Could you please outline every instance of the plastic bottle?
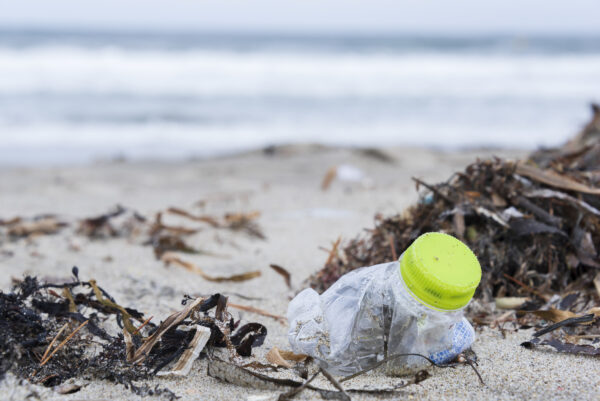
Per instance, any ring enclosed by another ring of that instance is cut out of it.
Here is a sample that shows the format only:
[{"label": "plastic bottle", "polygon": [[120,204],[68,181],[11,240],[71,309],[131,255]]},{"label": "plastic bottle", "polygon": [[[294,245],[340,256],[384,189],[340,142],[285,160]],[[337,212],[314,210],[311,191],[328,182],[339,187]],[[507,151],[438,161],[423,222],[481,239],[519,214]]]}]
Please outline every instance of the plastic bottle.
[{"label": "plastic bottle", "polygon": [[[372,367],[384,358],[407,353],[423,354],[438,363],[447,362],[471,346],[474,339],[474,330],[461,311],[470,301],[481,278],[481,269],[476,257],[466,245],[452,236],[441,233],[428,233],[420,236],[410,245],[397,261],[354,270],[344,275],[320,296],[312,289],[304,289],[290,303],[288,308],[289,340],[293,351],[310,355],[332,374],[347,375]],[[386,374],[397,376],[409,373],[429,365],[426,360],[417,356],[393,358],[385,364]]]}]

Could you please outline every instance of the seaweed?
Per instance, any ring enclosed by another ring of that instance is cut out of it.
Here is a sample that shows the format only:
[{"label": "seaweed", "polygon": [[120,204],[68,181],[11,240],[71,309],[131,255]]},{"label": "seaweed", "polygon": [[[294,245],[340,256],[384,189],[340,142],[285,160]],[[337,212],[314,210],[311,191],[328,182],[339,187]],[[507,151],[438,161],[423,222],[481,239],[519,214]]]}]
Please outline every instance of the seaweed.
[{"label": "seaweed", "polygon": [[[475,297],[487,303],[498,297],[521,297],[526,293],[546,302],[551,294],[565,292],[579,285],[591,297],[593,279],[600,265],[597,251],[600,246],[600,175],[600,131],[598,124],[590,123],[578,137],[561,148],[534,152],[527,160],[517,162],[497,158],[475,161],[463,171],[454,173],[447,181],[434,185],[415,179],[417,190],[424,188],[418,203],[398,215],[388,217],[376,216],[376,226],[365,233],[342,244],[336,241],[323,268],[308,279],[309,285],[321,293],[344,274],[359,267],[373,265],[393,260],[421,234],[431,231],[445,232],[462,240],[473,250],[481,263],[483,276]],[[600,107],[594,106],[594,121],[600,120]]]},{"label": "seaweed", "polygon": [[[85,281],[79,280],[79,271],[75,266],[72,281],[61,283],[40,283],[36,277],[25,277],[8,293],[0,292],[0,381],[8,371],[21,378],[46,386],[57,386],[71,378],[98,379],[119,383],[139,395],[164,395],[173,400],[177,396],[168,389],[135,384],[149,378],[178,358],[174,371],[182,374],[190,370],[191,364],[205,347],[231,347],[238,356],[251,356],[252,348],[262,346],[268,330],[260,323],[248,323],[238,328],[227,310],[227,298],[217,293],[207,298],[196,298],[158,325],[133,308],[123,307],[94,280]],[[200,336],[198,332],[208,330],[210,338]],[[134,322],[140,323],[136,328]]]}]

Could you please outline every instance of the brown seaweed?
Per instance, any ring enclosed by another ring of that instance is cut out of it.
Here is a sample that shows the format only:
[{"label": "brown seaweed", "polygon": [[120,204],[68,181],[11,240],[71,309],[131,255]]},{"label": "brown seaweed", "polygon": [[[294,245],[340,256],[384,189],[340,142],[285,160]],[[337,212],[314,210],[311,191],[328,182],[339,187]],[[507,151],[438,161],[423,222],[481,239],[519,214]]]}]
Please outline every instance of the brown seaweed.
[{"label": "brown seaweed", "polygon": [[[56,386],[73,377],[103,379],[122,384],[138,395],[165,395],[172,399],[176,396],[168,389],[134,385],[134,381],[147,379],[184,354],[174,371],[186,371],[204,347],[185,352],[199,341],[198,327],[206,327],[211,333],[206,347],[230,347],[238,356],[250,356],[253,348],[262,345],[267,334],[266,328],[259,323],[248,323],[239,327],[227,311],[227,298],[217,293],[207,298],[198,298],[157,326],[135,309],[122,306],[93,280],[80,281],[78,269],[73,268],[73,281],[62,283],[41,283],[34,277],[24,277],[9,294],[0,291],[0,380],[8,370],[19,377],[48,386]],[[120,326],[122,334],[111,336],[108,329],[111,325]],[[141,322],[136,328],[133,321]]]},{"label": "brown seaweed", "polygon": [[[597,251],[600,247],[600,179],[592,173],[600,170],[600,157],[594,158],[600,148],[600,124],[588,124],[586,133],[579,136],[579,142],[569,142],[563,149],[540,151],[533,154],[526,161],[516,162],[500,159],[478,160],[463,171],[453,174],[447,181],[433,185],[416,179],[417,189],[425,188],[418,203],[396,216],[386,217],[376,216],[376,226],[360,236],[343,244],[336,243],[322,269],[309,278],[309,284],[319,292],[324,291],[342,275],[354,269],[393,260],[421,234],[431,231],[445,232],[461,239],[474,251],[482,265],[483,278],[475,296],[487,302],[499,297],[520,297],[532,294],[544,301],[549,299],[549,294],[560,293],[576,286],[583,286],[589,297],[593,288],[593,280],[600,265]],[[600,121],[600,108],[594,107],[594,121]]]}]

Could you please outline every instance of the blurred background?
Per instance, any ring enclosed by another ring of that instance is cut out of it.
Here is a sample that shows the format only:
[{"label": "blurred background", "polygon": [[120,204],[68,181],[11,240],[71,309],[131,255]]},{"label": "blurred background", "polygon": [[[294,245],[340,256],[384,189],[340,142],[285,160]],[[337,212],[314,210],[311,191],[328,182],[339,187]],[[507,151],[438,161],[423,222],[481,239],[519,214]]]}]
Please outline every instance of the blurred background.
[{"label": "blurred background", "polygon": [[18,1],[0,1],[0,165],[72,164],[112,158],[175,160],[225,154],[277,144],[314,142],[346,146],[421,146],[448,149],[495,147],[528,149],[562,143],[588,119],[590,102],[600,100],[600,3],[596,0],[550,1],[388,1],[295,0],[223,1],[94,0]]}]

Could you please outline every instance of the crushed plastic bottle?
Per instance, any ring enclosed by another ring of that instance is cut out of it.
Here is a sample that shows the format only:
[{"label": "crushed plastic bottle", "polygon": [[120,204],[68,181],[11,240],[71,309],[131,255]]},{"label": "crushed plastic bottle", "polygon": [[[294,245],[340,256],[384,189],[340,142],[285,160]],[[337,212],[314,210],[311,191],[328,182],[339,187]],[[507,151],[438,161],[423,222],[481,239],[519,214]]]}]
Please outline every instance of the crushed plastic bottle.
[{"label": "crushed plastic bottle", "polygon": [[[408,353],[425,355],[437,363],[447,362],[471,346],[474,340],[474,330],[461,311],[470,301],[481,278],[481,269],[476,257],[467,246],[452,236],[441,233],[427,233],[416,239],[397,261],[354,270],[343,276],[320,296],[313,289],[305,289],[290,302],[287,315],[290,326],[288,337],[293,350],[313,357],[332,374],[347,375],[372,367],[385,358]],[[395,376],[407,374],[426,367],[429,363],[419,356],[403,356],[390,359],[384,366],[387,374]]]}]

